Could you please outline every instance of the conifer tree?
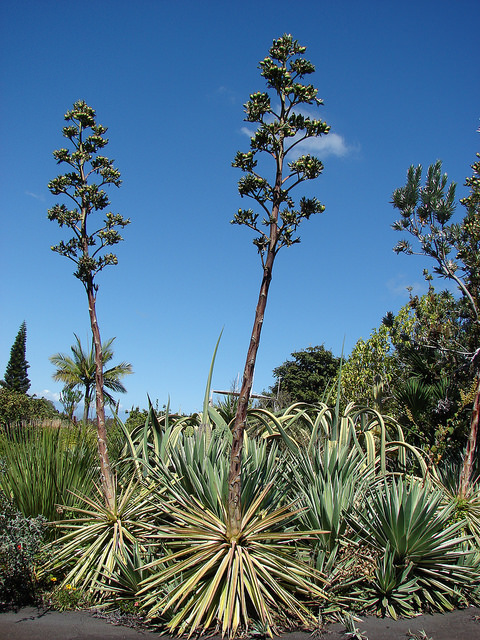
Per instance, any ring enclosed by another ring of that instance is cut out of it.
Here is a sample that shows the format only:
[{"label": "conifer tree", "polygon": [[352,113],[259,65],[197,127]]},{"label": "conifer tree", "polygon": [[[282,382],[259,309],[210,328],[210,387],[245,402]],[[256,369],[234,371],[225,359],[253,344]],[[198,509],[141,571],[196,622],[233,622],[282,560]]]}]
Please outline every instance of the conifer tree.
[{"label": "conifer tree", "polygon": [[25,320],[21,325],[11,349],[9,361],[6,368],[5,377],[0,383],[4,388],[26,394],[30,386],[30,381],[27,375],[27,371],[29,365],[26,359],[26,325]]}]

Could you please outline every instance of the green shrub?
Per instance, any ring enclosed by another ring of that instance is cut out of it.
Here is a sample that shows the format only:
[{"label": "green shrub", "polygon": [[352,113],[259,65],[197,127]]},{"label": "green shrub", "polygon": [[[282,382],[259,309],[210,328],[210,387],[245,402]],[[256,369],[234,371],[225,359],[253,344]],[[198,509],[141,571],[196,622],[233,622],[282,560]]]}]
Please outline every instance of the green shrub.
[{"label": "green shrub", "polygon": [[0,423],[3,427],[16,424],[21,422],[42,419],[60,418],[60,414],[55,408],[52,402],[43,398],[32,397],[24,393],[10,390],[6,388],[0,388]]},{"label": "green shrub", "polygon": [[31,603],[35,600],[36,584],[34,568],[43,536],[45,520],[42,516],[33,518],[25,517],[17,510],[4,494],[0,491],[0,605],[21,605]]},{"label": "green shrub", "polygon": [[125,421],[125,425],[130,432],[136,427],[143,426],[148,418],[149,411],[145,409],[140,410],[138,406],[132,409],[126,413],[128,413],[128,417]]},{"label": "green shrub", "polygon": [[65,611],[86,608],[91,605],[91,602],[88,593],[70,584],[67,584],[55,590],[50,597],[50,604],[58,611]]}]

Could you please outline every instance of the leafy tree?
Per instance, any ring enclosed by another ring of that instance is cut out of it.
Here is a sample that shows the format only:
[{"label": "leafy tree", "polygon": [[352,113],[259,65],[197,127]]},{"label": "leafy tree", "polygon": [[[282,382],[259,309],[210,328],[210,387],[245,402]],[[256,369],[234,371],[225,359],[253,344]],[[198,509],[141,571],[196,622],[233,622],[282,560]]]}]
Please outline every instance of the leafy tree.
[{"label": "leafy tree", "polygon": [[0,425],[4,426],[26,421],[41,419],[58,418],[59,414],[52,402],[44,398],[31,397],[24,393],[10,390],[3,387],[0,391]]},{"label": "leafy tree", "polygon": [[430,283],[428,293],[421,297],[411,296],[408,306],[411,311],[412,324],[409,339],[399,342],[396,332],[392,331],[392,341],[396,350],[396,357],[402,369],[402,373],[394,387],[394,394],[399,413],[398,418],[408,420],[407,424],[418,434],[420,441],[414,443],[429,447],[432,458],[440,459],[447,446],[451,449],[463,448],[469,423],[467,406],[471,403],[472,377],[470,363],[463,353],[461,346],[467,343],[466,327],[462,317],[462,302],[447,291],[436,292]]},{"label": "leafy tree", "polygon": [[391,342],[389,329],[383,323],[378,329],[374,329],[367,340],[360,338],[355,345],[349,357],[342,367],[341,380],[343,394],[347,402],[351,402],[364,406],[371,406],[383,412],[388,411],[385,396],[391,396],[391,385],[398,375],[398,365],[394,356]]},{"label": "leafy tree", "polygon": [[10,390],[22,393],[26,393],[30,387],[30,381],[27,375],[27,371],[29,365],[26,359],[26,325],[25,320],[21,325],[11,349],[9,361],[6,368],[5,377],[0,383],[4,387]]},{"label": "leafy tree", "polygon": [[[295,149],[303,141],[329,133],[329,126],[321,120],[305,115],[305,106],[319,107],[323,102],[317,97],[317,89],[311,84],[303,84],[301,80],[315,71],[314,65],[303,57],[306,49],[288,34],[274,40],[267,56],[260,64],[261,73],[273,95],[273,101],[267,92],[253,93],[245,106],[246,122],[259,124],[251,139],[249,152],[237,152],[232,166],[242,170],[246,174],[239,180],[238,189],[241,197],[251,198],[258,206],[263,218],[251,209],[239,209],[231,223],[249,227],[255,234],[254,243],[260,255],[263,273],[253,327],[244,370],[237,411],[235,416],[229,478],[228,512],[229,516],[229,536],[235,537],[240,529],[241,461],[247,409],[251,393],[254,370],[275,258],[282,247],[288,247],[300,241],[296,231],[302,220],[324,211],[324,206],[315,198],[301,198],[297,208],[292,198],[292,188],[305,181],[317,178],[323,172],[323,165],[319,159],[311,155],[294,156]],[[265,156],[273,161],[273,178],[270,182],[258,169],[259,160]]]},{"label": "leafy tree", "polygon": [[[453,350],[470,360],[476,380],[476,390],[471,419],[470,430],[460,483],[460,494],[465,495],[469,484],[476,445],[480,410],[479,338],[480,334],[480,277],[479,273],[480,259],[480,160],[472,164],[473,176],[465,181],[470,188],[470,195],[461,201],[468,212],[460,223],[451,222],[455,211],[455,183],[447,186],[448,176],[442,173],[440,160],[430,166],[427,172],[425,186],[421,186],[422,166],[409,168],[405,186],[394,191],[392,198],[393,206],[400,211],[401,217],[392,227],[397,230],[408,232],[416,242],[415,247],[406,239],[401,240],[394,249],[398,253],[414,254],[430,257],[434,263],[434,273],[456,283],[461,295],[462,314],[467,330],[464,334],[467,338],[464,344],[451,343],[448,347],[440,341],[428,346],[441,350]],[[429,271],[424,271],[427,278],[431,278]]]},{"label": "leafy tree", "polygon": [[[83,393],[79,397],[84,399],[84,414],[83,419],[86,424],[89,418],[89,412],[95,388],[96,374],[96,364],[93,344],[88,352],[84,349],[78,336],[74,333],[76,341],[71,347],[72,357],[62,353],[53,354],[49,359],[56,368],[56,372],[52,376],[54,380],[62,382],[66,385],[65,389],[71,392],[81,389]],[[126,389],[120,380],[124,376],[132,373],[132,365],[126,362],[122,363],[103,371],[104,397],[111,406],[115,403],[114,398],[104,389],[108,389],[117,393],[125,393]],[[113,350],[111,346],[115,337],[102,344],[102,357],[103,367],[113,359]]]},{"label": "leafy tree", "polygon": [[367,340],[359,339],[342,369],[342,390],[346,400],[361,405],[371,406],[396,418],[407,432],[411,443],[425,448],[434,459],[442,455],[447,445],[457,447],[465,434],[465,400],[470,391],[470,378],[464,369],[462,359],[452,351],[435,350],[427,346],[442,337],[445,341],[462,340],[462,327],[458,315],[458,303],[450,293],[445,291],[437,293],[431,285],[428,293],[421,297],[411,296],[409,302],[402,307],[396,316],[391,311],[386,314],[379,328],[374,329]]},{"label": "leafy tree", "polygon": [[79,389],[72,389],[67,386],[65,386],[60,394],[59,400],[63,407],[65,413],[69,420],[73,420],[75,411],[78,404],[83,398],[83,392]]},{"label": "leafy tree", "polygon": [[149,416],[149,411],[146,409],[141,409],[137,406],[138,407],[132,407],[130,410],[125,412],[129,414],[125,421],[125,425],[130,432],[136,427],[145,425],[145,423]]},{"label": "leafy tree", "polygon": [[117,264],[117,256],[108,249],[123,240],[117,228],[124,228],[130,221],[119,214],[107,212],[102,222],[92,221],[92,217],[106,209],[111,204],[103,187],[107,185],[121,186],[120,173],[114,166],[112,161],[99,153],[109,142],[104,136],[107,129],[96,121],[96,111],[81,100],[74,103],[73,108],[64,115],[68,125],[63,128],[63,135],[74,149],[61,148],[52,153],[59,164],[66,164],[71,168],[48,183],[51,194],[64,196],[73,208],[69,209],[66,204],[55,204],[48,212],[48,218],[71,230],[74,234],[68,241],[57,244],[52,249],[72,261],[76,267],[74,274],[82,283],[87,295],[90,321],[95,349],[95,379],[98,446],[103,489],[107,505],[112,506],[114,498],[113,478],[108,453],[105,422],[103,366],[102,345],[96,310],[96,300],[98,288],[95,278],[106,266]]},{"label": "leafy tree", "polygon": [[275,384],[269,389],[276,398],[281,394],[284,403],[298,402],[315,403],[322,400],[331,387],[338,373],[340,362],[340,358],[335,357],[331,350],[326,349],[324,345],[309,347],[291,354],[294,360],[287,360],[273,370],[273,375],[276,380]]}]

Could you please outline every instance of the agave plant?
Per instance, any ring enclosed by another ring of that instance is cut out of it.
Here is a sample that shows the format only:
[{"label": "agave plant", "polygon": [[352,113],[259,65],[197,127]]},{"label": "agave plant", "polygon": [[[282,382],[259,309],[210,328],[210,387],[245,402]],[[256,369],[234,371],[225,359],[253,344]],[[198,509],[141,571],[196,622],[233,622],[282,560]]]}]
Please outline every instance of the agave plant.
[{"label": "agave plant", "polygon": [[349,519],[357,509],[361,508],[366,491],[375,478],[373,465],[368,464],[366,454],[353,447],[342,445],[335,441],[326,440],[310,454],[306,450],[291,456],[286,473],[291,477],[292,491],[298,498],[298,503],[305,508],[298,516],[301,528],[326,531],[311,540],[309,544],[310,563],[325,576],[326,586],[331,603],[328,607],[328,612],[338,612],[358,605],[358,598],[354,594],[354,586],[363,580],[366,571],[373,572],[373,560],[371,551],[360,544],[349,524]]},{"label": "agave plant", "polygon": [[460,475],[462,468],[462,462],[455,460],[447,460],[443,459],[442,464],[433,468],[432,473],[432,477],[434,484],[444,493],[445,503],[453,505],[454,512],[453,517],[456,520],[464,520],[466,533],[474,536],[477,547],[480,547],[480,474],[475,470],[473,474],[469,485],[466,492],[462,495],[460,491]]},{"label": "agave plant", "polygon": [[226,462],[228,458],[227,443],[223,438],[212,437],[207,444],[207,435],[196,432],[193,436],[182,435],[172,450],[168,467],[157,467],[151,475],[160,484],[171,485],[167,490],[170,496],[174,485],[173,500],[177,498],[177,490],[193,496],[203,504],[216,513],[221,507],[220,506],[228,491],[227,482]]},{"label": "agave plant", "polygon": [[43,569],[43,573],[55,573],[63,576],[60,588],[67,584],[87,590],[91,590],[98,599],[105,598],[105,580],[110,576],[114,577],[122,567],[119,563],[127,564],[136,546],[145,549],[145,537],[154,531],[155,519],[159,510],[151,488],[147,490],[132,480],[127,486],[116,490],[112,508],[107,507],[101,490],[97,487],[98,499],[76,495],[82,505],[65,509],[74,517],[54,524],[64,534],[47,547],[50,559]]},{"label": "agave plant", "polygon": [[[229,538],[227,507],[219,497],[218,503],[223,505],[219,515],[182,490],[176,491],[176,500],[165,506],[173,520],[172,525],[160,527],[154,536],[166,546],[167,553],[147,566],[151,574],[142,584],[138,595],[149,616],[168,616],[167,629],[172,632],[193,634],[207,630],[212,624],[219,625],[222,635],[235,636],[240,626],[247,630],[253,616],[271,637],[275,630],[275,615],[287,614],[306,626],[315,620],[302,598],[319,600],[325,597],[318,584],[319,574],[299,558],[302,541],[320,532],[301,532],[292,530],[292,522],[299,512],[290,505],[262,508],[262,504],[268,503],[268,494],[274,489],[268,484],[244,507],[239,536]],[[158,596],[166,587],[169,591],[164,597]]]},{"label": "agave plant", "polygon": [[122,553],[115,553],[115,566],[111,572],[103,574],[101,582],[98,586],[98,590],[106,594],[102,604],[107,607],[116,605],[120,602],[134,604],[134,606],[139,606],[138,597],[141,582],[146,579],[148,575],[148,571],[145,567],[148,562],[152,561],[153,555],[150,549],[146,549],[137,542],[132,547],[128,546],[124,546]]},{"label": "agave plant", "polygon": [[[223,513],[223,507],[228,497],[228,478],[229,440],[221,435],[214,435],[207,444],[207,437],[198,433],[193,436],[181,436],[171,453],[169,469],[171,478],[165,478],[165,467],[157,475],[157,481],[168,486],[174,484],[180,487],[189,495],[193,496],[219,516]],[[243,506],[250,503],[260,488],[272,484],[272,490],[265,496],[262,508],[269,502],[273,502],[278,506],[286,500],[289,481],[280,473],[285,463],[285,456],[280,453],[276,445],[271,446],[245,437],[245,455],[243,463],[245,474],[241,498]]]},{"label": "agave plant", "polygon": [[374,480],[374,467],[368,464],[366,456],[354,448],[328,441],[322,447],[318,447],[311,455],[304,451],[296,455],[290,463],[293,487],[301,505],[306,508],[298,515],[304,529],[321,529],[327,531],[316,538],[311,547],[311,551],[316,568],[328,574],[330,580],[334,579],[331,573],[339,563],[338,554],[341,545],[345,543],[346,535],[349,530],[349,519],[355,510],[359,508],[370,482]]},{"label": "agave plant", "polygon": [[387,615],[394,619],[400,616],[409,617],[414,615],[417,607],[421,605],[420,599],[417,594],[418,588],[417,579],[411,577],[413,564],[401,565],[396,564],[395,553],[388,542],[385,550],[379,558],[378,563],[367,590],[367,598],[364,604],[366,609],[373,608],[377,615],[383,616]]},{"label": "agave plant", "polygon": [[348,528],[348,518],[359,505],[369,484],[374,478],[373,467],[367,463],[366,457],[357,450],[342,446],[335,442],[328,442],[321,448],[316,449],[312,456],[303,451],[297,455],[291,464],[295,490],[301,496],[300,501],[306,508],[300,516],[306,528],[324,529],[329,532],[319,538],[319,545],[326,551],[331,551],[338,543]]},{"label": "agave plant", "polygon": [[394,462],[398,468],[405,469],[407,462],[407,454],[413,457],[416,465],[420,467],[422,474],[427,473],[427,466],[420,451],[406,442],[400,425],[392,418],[382,415],[374,409],[367,407],[359,407],[350,403],[341,414],[338,401],[334,409],[323,404],[311,405],[303,403],[295,403],[278,414],[262,409],[254,409],[249,412],[250,428],[268,439],[279,438],[294,455],[305,449],[310,455],[327,441],[337,443],[341,446],[355,447],[362,454],[366,455],[368,464],[378,467],[380,474],[385,475],[388,465]]},{"label": "agave plant", "polygon": [[319,598],[323,596],[319,583],[319,574],[303,562],[308,556],[302,542],[316,533],[294,531],[298,509],[287,503],[287,482],[282,473],[283,458],[276,446],[246,438],[244,464],[245,480],[241,496],[242,526],[238,536],[232,537],[229,532],[227,503],[228,493],[229,439],[222,437],[222,430],[214,429],[209,435],[206,430],[198,430],[192,435],[181,434],[171,449],[168,465],[152,465],[148,478],[165,488],[165,501],[160,506],[162,523],[149,539],[162,545],[162,555],[144,567],[150,574],[142,583],[138,596],[149,617],[168,617],[168,631],[191,634],[206,629],[213,624],[219,624],[224,634],[234,635],[240,626],[247,628],[252,617],[271,634],[275,627],[275,615],[281,615],[282,608],[303,623],[312,620],[309,610],[301,600],[305,596]]},{"label": "agave plant", "polygon": [[[464,539],[461,533],[463,522],[451,522],[454,505],[442,506],[443,495],[441,491],[435,491],[426,483],[418,479],[398,477],[389,481],[385,479],[371,488],[363,509],[358,511],[355,517],[355,524],[360,535],[380,552],[382,558],[391,565],[389,571],[395,571],[397,593],[404,583],[397,578],[416,582],[416,589],[411,581],[411,595],[435,609],[443,610],[452,608],[452,602],[461,598],[461,588],[470,589],[477,574],[470,566],[462,566],[460,560],[463,554],[459,546]],[[391,599],[390,605],[395,606]]]}]

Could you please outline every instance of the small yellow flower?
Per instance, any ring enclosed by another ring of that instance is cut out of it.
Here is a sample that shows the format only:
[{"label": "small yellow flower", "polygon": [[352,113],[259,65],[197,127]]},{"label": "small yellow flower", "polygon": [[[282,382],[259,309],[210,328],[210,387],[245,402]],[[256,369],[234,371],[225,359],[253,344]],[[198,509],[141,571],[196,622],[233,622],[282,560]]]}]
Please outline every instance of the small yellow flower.
[{"label": "small yellow flower", "polygon": [[57,578],[56,577],[52,577],[49,579],[53,582],[56,582],[57,580]]},{"label": "small yellow flower", "polygon": [[68,590],[71,590],[72,589],[72,585],[70,584],[68,584],[64,587]]}]

